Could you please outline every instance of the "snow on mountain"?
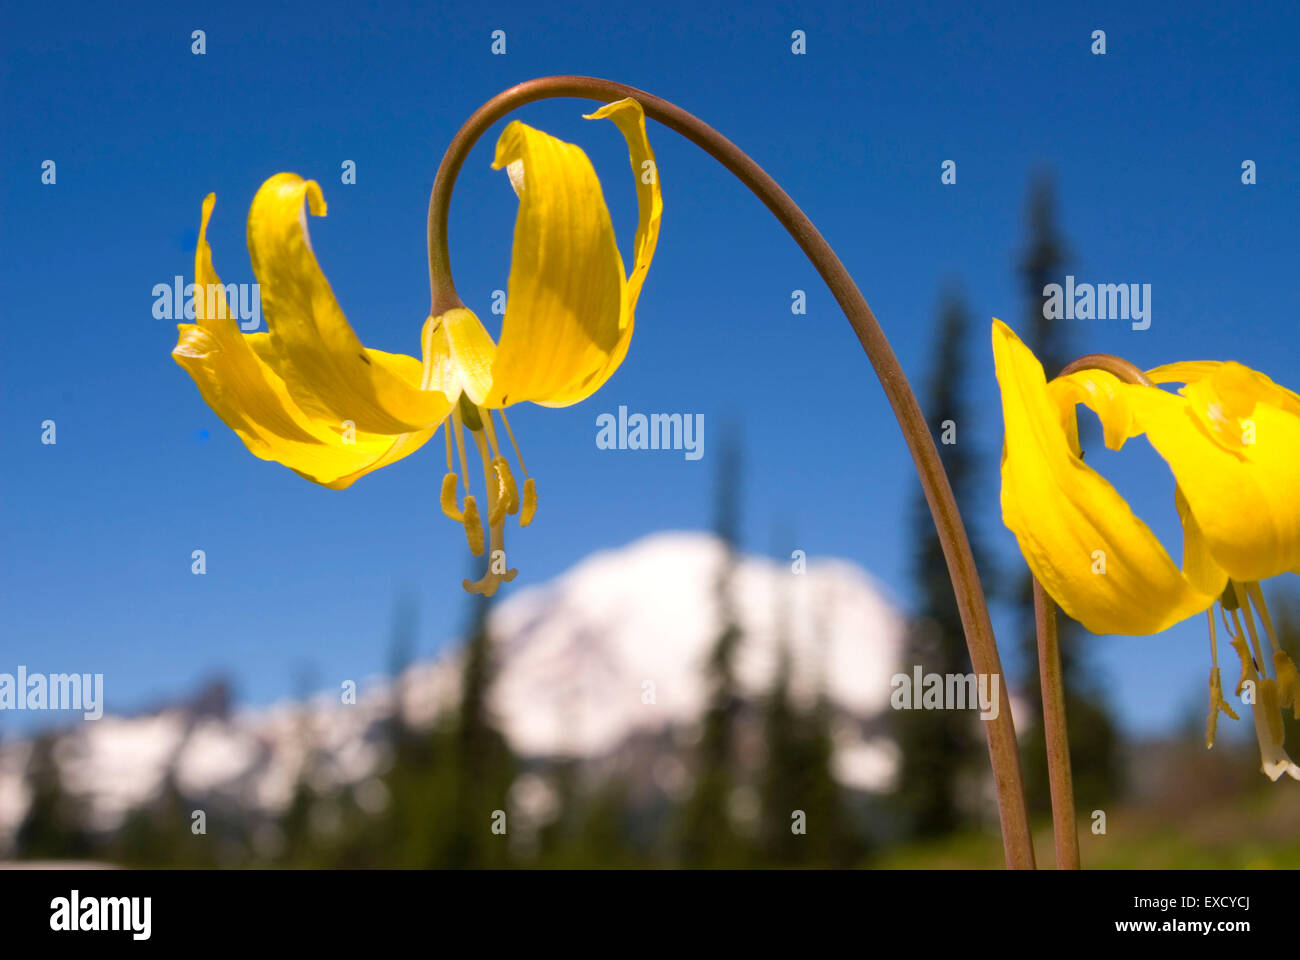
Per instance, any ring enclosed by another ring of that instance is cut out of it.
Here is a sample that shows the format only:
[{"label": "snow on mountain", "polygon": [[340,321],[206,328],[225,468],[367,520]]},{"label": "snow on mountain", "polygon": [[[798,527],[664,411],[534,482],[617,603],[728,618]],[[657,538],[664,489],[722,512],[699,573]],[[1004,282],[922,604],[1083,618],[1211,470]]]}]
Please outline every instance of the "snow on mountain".
[{"label": "snow on mountain", "polygon": [[[717,599],[727,550],[708,533],[663,533],[587,558],[551,583],[505,595],[489,619],[498,668],[492,710],[515,751],[528,757],[607,757],[635,735],[692,728],[708,697],[704,663],[725,621]],[[223,715],[178,706],[137,718],[107,716],[60,735],[53,753],[66,789],[87,803],[93,828],[112,829],[132,807],[159,793],[169,773],[184,796],[209,796],[239,807],[273,811],[286,805],[310,754],[316,787],[370,782],[388,762],[381,727],[393,710],[394,686],[376,682],[352,705],[340,705],[336,694]],[[899,658],[905,622],[866,573],[848,562],[814,559],[797,575],[789,562],[739,556],[728,597],[742,636],[735,660],[741,693],[757,698],[769,687],[783,642],[790,649],[794,695],[806,702],[823,690],[836,710],[834,772],[846,786],[878,790],[887,784],[895,767],[894,745],[879,732]],[[404,714],[416,726],[429,724],[458,697],[458,656],[410,667],[400,684]],[[17,741],[0,747],[0,854],[8,846],[31,798],[25,778],[32,744]]]},{"label": "snow on mountain", "polygon": [[[707,691],[703,664],[723,624],[716,593],[726,554],[722,543],[709,535],[669,533],[649,537],[622,549],[595,554],[550,584],[520,592],[498,608],[493,623],[502,669],[496,688],[498,713],[515,748],[529,754],[593,755],[612,749],[631,731],[693,721],[703,709]],[[812,563],[804,575],[793,574],[790,564],[749,557],[740,560],[730,596],[744,638],[738,650],[737,677],[743,692],[758,696],[770,685],[782,635],[788,638],[797,688],[807,699],[824,684],[831,700],[854,715],[868,716],[888,707],[889,679],[896,671],[902,622],[870,579],[858,567],[838,562]]]}]

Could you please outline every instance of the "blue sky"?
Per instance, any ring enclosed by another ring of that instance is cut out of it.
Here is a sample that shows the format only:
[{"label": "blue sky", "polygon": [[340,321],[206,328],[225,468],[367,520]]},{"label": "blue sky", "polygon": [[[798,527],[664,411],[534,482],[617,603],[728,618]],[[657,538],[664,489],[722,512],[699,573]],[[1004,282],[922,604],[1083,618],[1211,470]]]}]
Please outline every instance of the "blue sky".
[{"label": "blue sky", "polygon": [[[464,619],[465,540],[436,507],[444,460],[437,444],[337,494],[249,455],[171,359],[175,324],[152,317],[152,286],[191,272],[202,197],[219,196],[209,238],[225,282],[253,282],[243,235],[248,204],[263,179],[285,169],[321,181],[330,215],[312,222],[312,244],[342,306],[366,345],[416,354],[428,303],[424,238],[427,196],[441,152],[466,115],[499,90],[533,76],[575,72],[624,80],[682,104],[734,139],[802,204],[857,279],[915,384],[924,383],[941,284],[959,281],[972,316],[972,422],[960,434],[985,454],[984,514],[970,518],[1006,570],[1019,556],[997,513],[996,460],[1002,427],[986,331],[993,315],[1020,327],[1025,310],[1014,269],[1025,240],[1024,199],[1034,170],[1056,177],[1061,225],[1079,281],[1152,283],[1153,325],[1138,333],[1122,321],[1076,321],[1075,352],[1116,352],[1146,366],[1178,359],[1233,358],[1300,386],[1296,286],[1300,15],[1292,4],[1095,4],[1085,11],[977,10],[966,4],[803,5],[405,4],[234,4],[11,5],[1,46],[4,151],[0,190],[0,504],[0,670],[105,672],[109,710],[129,710],[190,688],[212,672],[230,673],[243,700],[260,703],[291,692],[305,669],[328,685],[383,670],[395,595],[413,590],[422,610],[417,654],[432,655]],[[899,432],[853,335],[810,265],[757,200],[698,149],[652,123],[665,199],[663,228],[628,360],[601,393],[571,409],[514,408],[511,418],[542,499],[534,526],[508,534],[517,587],[546,581],[588,554],[664,528],[707,528],[720,424],[737,422],[745,445],[744,543],[761,553],[786,529],[802,550],[860,561],[904,604],[911,599],[908,515],[917,484]],[[1200,619],[1153,638],[1096,638],[1093,662],[1130,730],[1165,729],[1202,703],[1209,658]],[[489,170],[495,130],[471,154],[452,203],[451,250],[460,295],[487,320],[492,290],[506,286],[515,201],[503,175]],[[636,215],[625,149],[613,126],[580,119],[589,103],[552,100],[516,115],[587,150],[600,174],[626,252]],[[706,456],[597,450],[595,417],[618,409],[705,414]],[[1176,554],[1180,548],[1168,471],[1142,444],[1097,460]],[[807,316],[790,314],[793,289],[808,290]],[[191,550],[207,551],[207,576],[190,574]],[[1106,30],[1107,55],[1089,53],[1093,29]],[[40,444],[43,420],[57,421],[57,445]],[[507,31],[507,55],[490,54],[494,29]],[[790,53],[792,30],[807,32],[807,55]],[[957,162],[957,185],[939,183],[945,159]],[[356,161],[357,184],[340,184],[342,161]],[[1258,184],[1240,184],[1245,159],[1257,162]],[[191,54],[192,30],[206,31],[206,54]],[[41,184],[44,160],[57,162],[57,183]]]}]

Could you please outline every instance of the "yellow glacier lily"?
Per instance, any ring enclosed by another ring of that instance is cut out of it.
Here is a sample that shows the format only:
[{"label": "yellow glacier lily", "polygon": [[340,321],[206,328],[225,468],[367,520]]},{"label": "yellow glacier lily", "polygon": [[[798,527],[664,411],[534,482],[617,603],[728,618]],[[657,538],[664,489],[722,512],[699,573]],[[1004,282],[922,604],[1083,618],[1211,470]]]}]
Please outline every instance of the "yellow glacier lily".
[{"label": "yellow glacier lily", "polygon": [[[1152,385],[1128,383],[1103,370],[1082,370],[1047,382],[1040,363],[1004,323],[993,321],[993,348],[1006,428],[1002,465],[1002,514],[1036,578],[1069,615],[1095,633],[1142,635],[1156,632],[1216,604],[1243,666],[1236,690],[1253,708],[1264,773],[1275,780],[1284,773],[1300,780],[1300,769],[1284,751],[1280,709],[1291,706],[1300,719],[1300,675],[1280,646],[1257,581],[1300,567],[1300,397],[1261,374],[1236,363],[1200,362],[1172,364],[1147,372]],[[1077,436],[1076,408],[1081,403],[1093,410],[1103,425],[1106,447],[1118,451],[1129,438],[1144,435],[1169,464],[1176,482],[1174,494],[1185,537],[1181,567],[1175,564],[1154,535],[1103,477],[1084,463]],[[1237,718],[1222,695],[1214,614],[1209,615],[1212,656],[1207,746],[1213,746],[1220,711]],[[1157,385],[1183,383],[1177,395]]]},{"label": "yellow glacier lily", "polygon": [[[531,523],[537,495],[505,417],[504,407],[523,401],[556,407],[574,404],[594,393],[623,362],[633,332],[635,307],[657,243],[663,201],[641,107],[635,100],[625,98],[587,116],[612,119],[626,139],[637,185],[638,217],[631,275],[626,273],[598,178],[583,150],[515,120],[506,127],[497,144],[493,169],[506,169],[519,199],[501,340],[496,344],[473,312],[461,306],[425,320],[421,337],[422,359],[365,348],[349,324],[313,254],[305,215],[325,216],[326,206],[319,184],[290,173],[275,174],[258,189],[248,216],[248,244],[268,331],[241,331],[213,266],[206,233],[216,196],[205,198],[195,264],[194,323],[181,324],[173,356],[196,382],[205,401],[258,458],[276,461],[324,487],[343,490],[363,475],[409,455],[445,427],[447,463],[440,499],[443,512],[463,526],[473,554],[484,553],[484,528],[471,487],[463,433],[467,428],[480,457],[487,494],[488,570],[479,581],[464,581],[468,591],[490,595],[517,575],[504,561],[504,516],[518,514],[521,526]],[[493,410],[500,417],[526,479],[521,497],[494,427]],[[460,474],[453,469],[453,446],[459,458]],[[462,476],[466,496],[457,500]]]},{"label": "yellow glacier lily", "polygon": [[1188,563],[1180,570],[1148,527],[1135,514],[1113,486],[1083,461],[1077,440],[1076,404],[1089,405],[1103,422],[1107,447],[1118,450],[1135,433],[1126,385],[1106,371],[1087,371],[1047,383],[1040,363],[1009,327],[995,320],[993,331],[994,356],[1005,421],[1001,498],[1004,522],[1014,534],[1031,570],[1067,614],[1097,634],[1151,634],[1209,607],[1222,591],[1226,579]]}]

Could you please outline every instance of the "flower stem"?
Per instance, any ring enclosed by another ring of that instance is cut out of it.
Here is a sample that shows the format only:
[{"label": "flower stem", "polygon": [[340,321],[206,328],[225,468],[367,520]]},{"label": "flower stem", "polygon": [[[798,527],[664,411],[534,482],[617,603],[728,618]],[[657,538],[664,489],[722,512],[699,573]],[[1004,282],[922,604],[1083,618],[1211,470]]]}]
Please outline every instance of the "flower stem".
[{"label": "flower stem", "polygon": [[1034,576],[1033,588],[1040,680],[1057,865],[1058,869],[1079,869],[1080,865],[1069,746],[1055,602]]},{"label": "flower stem", "polygon": [[1077,359],[1063,368],[1059,376],[1063,377],[1083,369],[1099,369],[1114,375],[1119,379],[1128,383],[1149,386],[1156,386],[1142,370],[1132,363],[1120,357],[1108,354],[1090,354]]},{"label": "flower stem", "polygon": [[[610,102],[632,96],[640,103],[646,115],[681,134],[715,158],[763,202],[799,245],[831,290],[862,345],[892,407],[916,467],[948,565],[974,670],[981,675],[1004,676],[983,592],[964,527],[927,423],[885,334],[845,267],[802,210],[758,164],[709,125],[672,103],[635,88],[604,79],[575,76],[554,76],[531,80],[508,89],[485,103],[468,119],[450,143],[438,169],[429,203],[428,234],[432,315],[461,305],[453,284],[446,240],[449,206],[454,181],[473,144],[493,124],[517,107],[546,98],[571,97]],[[1008,867],[1033,869],[1034,858],[1012,715],[1009,704],[985,725]]]},{"label": "flower stem", "polygon": [[[1069,747],[1066,720],[1055,603],[1034,577],[1034,596],[1043,714],[1058,869],[1076,869],[1080,867]],[[1154,387],[1155,385],[1140,368],[1125,359],[1109,354],[1091,354],[1080,357],[1066,366],[1058,376],[1064,377],[1081,370],[1098,369],[1110,373],[1126,383]]]}]

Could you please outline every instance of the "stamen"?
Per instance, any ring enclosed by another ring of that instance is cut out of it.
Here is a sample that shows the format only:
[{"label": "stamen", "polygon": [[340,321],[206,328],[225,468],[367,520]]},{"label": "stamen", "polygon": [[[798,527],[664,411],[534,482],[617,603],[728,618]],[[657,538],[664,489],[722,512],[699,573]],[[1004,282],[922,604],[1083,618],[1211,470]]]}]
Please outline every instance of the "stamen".
[{"label": "stamen", "polygon": [[1217,640],[1213,612],[1206,610],[1210,629],[1210,638],[1213,666],[1209,677],[1210,697],[1210,704],[1207,722],[1206,747],[1211,750],[1215,742],[1219,714],[1221,710],[1234,720],[1240,719],[1222,696],[1221,677],[1217,659]]},{"label": "stamen", "polygon": [[1247,681],[1251,679],[1252,672],[1258,677],[1258,670],[1251,655],[1236,611],[1232,611],[1235,629],[1228,628],[1233,635],[1230,644],[1238,655],[1241,663],[1241,677],[1235,689],[1235,694],[1240,697]]},{"label": "stamen", "polygon": [[1217,725],[1220,710],[1234,720],[1239,720],[1239,716],[1234,712],[1222,695],[1220,670],[1216,668],[1211,671],[1209,682],[1210,692],[1210,706],[1207,721],[1206,748],[1210,749],[1214,746],[1217,734]]},{"label": "stamen", "polygon": [[484,536],[481,522],[475,499],[472,495],[465,497],[463,523],[469,547],[474,556],[481,556],[484,551]]},{"label": "stamen", "polygon": [[1246,590],[1251,602],[1256,609],[1264,626],[1267,637],[1276,650],[1281,651],[1282,647],[1266,606],[1263,594],[1258,582],[1246,583]]},{"label": "stamen", "polygon": [[1288,655],[1283,649],[1266,606],[1262,590],[1257,582],[1246,583],[1246,590],[1252,604],[1256,609],[1264,626],[1266,634],[1273,648],[1273,658],[1280,709],[1292,707],[1294,719],[1300,720],[1300,673]]},{"label": "stamen", "polygon": [[1278,649],[1274,654],[1274,664],[1276,673],[1279,699],[1279,708],[1284,709],[1289,706],[1293,708],[1293,718],[1300,721],[1300,674],[1295,665],[1284,651]]},{"label": "stamen", "polygon": [[1231,581],[1237,596],[1237,600],[1245,621],[1255,656],[1258,671],[1263,676],[1267,675],[1266,661],[1263,654],[1253,616],[1244,589],[1241,584]]},{"label": "stamen", "polygon": [[526,527],[531,523],[537,507],[537,496],[534,478],[528,477],[525,482],[523,500],[520,516],[520,527]]},{"label": "stamen", "polygon": [[513,515],[518,512],[518,498],[514,480],[507,461],[500,453],[490,410],[484,410],[485,415],[481,418],[489,446],[492,453],[491,468],[499,489],[499,494],[505,513]]},{"label": "stamen", "polygon": [[498,412],[505,427],[520,466],[522,472],[526,479],[529,477],[523,458],[503,408]]},{"label": "stamen", "polygon": [[1228,622],[1228,614],[1227,609],[1220,601],[1218,608],[1224,628],[1230,635],[1234,635],[1233,625]]},{"label": "stamen", "polygon": [[[469,492],[469,475],[463,447],[463,439],[460,432],[461,419],[458,411],[454,406],[451,413],[451,422],[446,425],[448,470],[444,477],[440,494],[440,507],[448,518],[463,525],[469,548],[475,556],[482,555],[484,548],[484,535],[475,499]],[[458,477],[451,469],[451,434],[454,428],[461,467],[465,480],[466,495],[463,508],[456,508],[456,488]]]},{"label": "stamen", "polygon": [[499,457],[500,455],[494,426],[492,420],[490,409],[482,411],[486,415],[481,418],[493,458]]},{"label": "stamen", "polygon": [[452,437],[453,424],[450,419],[443,424],[446,450],[447,470],[443,480],[440,495],[440,506],[446,516],[459,524],[464,522],[464,514],[457,505],[456,486],[459,479],[453,468],[452,455]]},{"label": "stamen", "polygon": [[518,495],[514,479],[506,459],[501,456],[493,457],[491,464],[498,487],[498,495],[505,513],[512,515],[517,513],[519,509]]},{"label": "stamen", "polygon": [[444,476],[440,496],[440,506],[446,516],[453,521],[460,523],[464,523],[464,515],[457,505],[456,487],[459,479],[455,473],[449,472]]},{"label": "stamen", "polygon": [[1212,659],[1212,666],[1217,671],[1219,666],[1217,656],[1217,641],[1216,630],[1213,613],[1207,609],[1207,618],[1209,626],[1210,644]]},{"label": "stamen", "polygon": [[529,475],[520,450],[503,408],[498,411],[505,427],[525,479],[522,507],[520,514],[520,527],[526,527],[531,523],[537,507],[537,497],[535,481]]},{"label": "stamen", "polygon": [[454,406],[451,413],[455,434],[455,440],[466,492],[468,494],[470,490],[470,476],[468,469],[462,433],[462,421],[458,407]]}]

